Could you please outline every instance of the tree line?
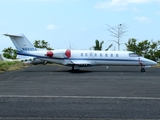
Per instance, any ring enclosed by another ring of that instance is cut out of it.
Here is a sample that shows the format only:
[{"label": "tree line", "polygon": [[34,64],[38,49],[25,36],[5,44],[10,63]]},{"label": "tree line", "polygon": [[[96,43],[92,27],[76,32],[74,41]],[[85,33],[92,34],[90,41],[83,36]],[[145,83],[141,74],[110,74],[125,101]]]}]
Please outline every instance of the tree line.
[{"label": "tree line", "polygon": [[133,38],[132,38],[128,40],[128,43],[125,43],[126,47],[128,51],[132,51],[138,54],[139,55],[152,60],[157,61],[160,59],[160,40],[156,41],[157,42],[146,40],[144,40],[140,42],[137,42],[137,39]]}]

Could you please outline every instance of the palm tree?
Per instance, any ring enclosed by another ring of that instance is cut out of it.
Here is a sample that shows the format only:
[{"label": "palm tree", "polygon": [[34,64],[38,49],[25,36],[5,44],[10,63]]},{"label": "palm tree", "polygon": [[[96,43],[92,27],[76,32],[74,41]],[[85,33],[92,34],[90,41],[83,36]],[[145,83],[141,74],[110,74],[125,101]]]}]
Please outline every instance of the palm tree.
[{"label": "palm tree", "polygon": [[113,45],[114,44],[110,44],[108,48],[104,50],[107,51],[113,46]]},{"label": "palm tree", "polygon": [[[95,41],[95,46],[92,47],[94,51],[95,50],[102,50],[102,46],[104,42],[105,41],[99,42],[99,40],[97,38]],[[105,50],[105,51],[109,50],[112,46],[112,44],[106,49]]]},{"label": "palm tree", "polygon": [[102,46],[104,42],[105,41],[103,41],[99,43],[99,40],[97,38],[95,41],[95,46],[93,46],[93,49],[96,50],[102,50]]}]

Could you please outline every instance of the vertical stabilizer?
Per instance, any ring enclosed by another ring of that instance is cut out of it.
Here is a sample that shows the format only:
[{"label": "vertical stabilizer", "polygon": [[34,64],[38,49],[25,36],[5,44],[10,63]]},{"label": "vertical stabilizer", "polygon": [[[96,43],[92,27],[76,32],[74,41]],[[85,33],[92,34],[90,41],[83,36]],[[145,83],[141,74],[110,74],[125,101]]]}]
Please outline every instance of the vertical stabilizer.
[{"label": "vertical stabilizer", "polygon": [[10,38],[12,41],[14,45],[18,51],[36,51],[37,49],[32,45],[34,44],[31,44],[29,40],[22,34],[18,35],[4,34],[6,36],[10,37]]}]

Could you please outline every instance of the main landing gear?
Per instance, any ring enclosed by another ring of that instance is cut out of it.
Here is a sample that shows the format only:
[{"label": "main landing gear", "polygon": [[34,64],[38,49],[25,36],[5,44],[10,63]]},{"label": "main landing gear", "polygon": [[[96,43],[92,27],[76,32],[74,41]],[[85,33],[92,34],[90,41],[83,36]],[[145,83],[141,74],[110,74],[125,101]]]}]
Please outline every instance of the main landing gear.
[{"label": "main landing gear", "polygon": [[43,61],[45,62],[42,64],[46,65],[47,63],[47,61]]},{"label": "main landing gear", "polygon": [[79,70],[79,65],[72,65],[72,71]]},{"label": "main landing gear", "polygon": [[72,71],[74,71],[74,65],[72,65]]},{"label": "main landing gear", "polygon": [[142,67],[141,70],[141,72],[145,72],[145,68]]}]

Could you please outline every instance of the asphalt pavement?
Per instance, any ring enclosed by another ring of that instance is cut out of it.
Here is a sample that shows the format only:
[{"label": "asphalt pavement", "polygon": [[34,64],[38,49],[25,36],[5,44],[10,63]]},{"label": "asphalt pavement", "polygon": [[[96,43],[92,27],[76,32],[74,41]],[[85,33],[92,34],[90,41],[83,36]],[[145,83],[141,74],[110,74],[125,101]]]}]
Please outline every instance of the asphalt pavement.
[{"label": "asphalt pavement", "polygon": [[160,68],[147,68],[145,73],[140,72],[141,67],[129,67],[123,66],[119,67],[115,66],[107,69],[103,66],[93,67],[83,67],[78,71],[71,71],[72,68],[58,65],[38,65],[36,66],[32,66],[16,71],[9,71],[0,73],[0,119],[92,119],[150,119],[160,119]]}]

